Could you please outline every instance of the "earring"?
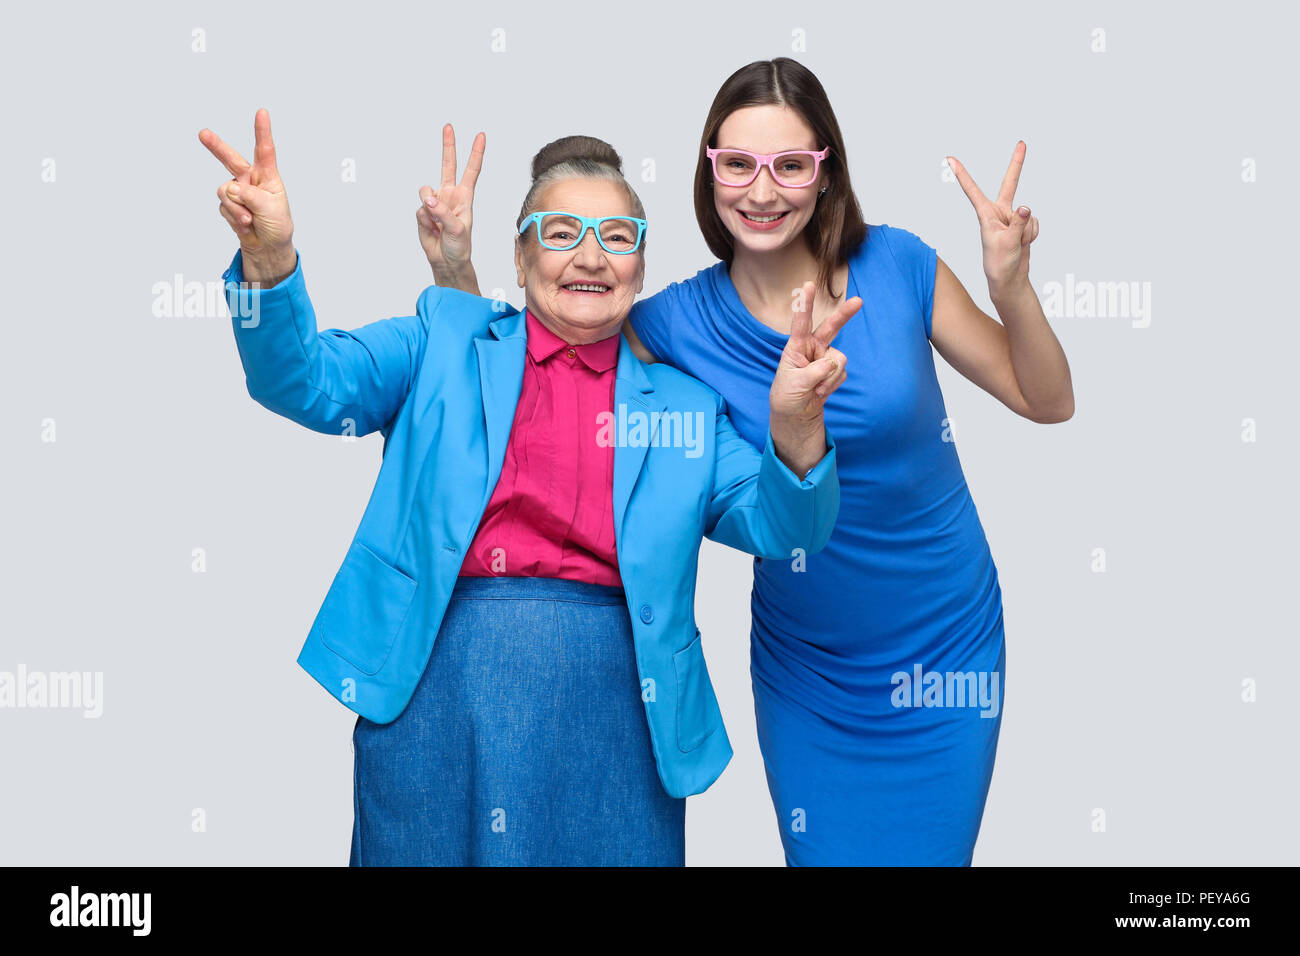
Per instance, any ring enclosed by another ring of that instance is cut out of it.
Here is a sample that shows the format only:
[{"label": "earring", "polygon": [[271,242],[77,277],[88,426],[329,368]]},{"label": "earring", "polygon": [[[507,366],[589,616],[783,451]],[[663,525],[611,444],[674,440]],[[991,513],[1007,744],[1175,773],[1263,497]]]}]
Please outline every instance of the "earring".
[{"label": "earring", "polygon": [[823,194],[827,191],[827,187],[821,187],[819,190],[819,195]]}]

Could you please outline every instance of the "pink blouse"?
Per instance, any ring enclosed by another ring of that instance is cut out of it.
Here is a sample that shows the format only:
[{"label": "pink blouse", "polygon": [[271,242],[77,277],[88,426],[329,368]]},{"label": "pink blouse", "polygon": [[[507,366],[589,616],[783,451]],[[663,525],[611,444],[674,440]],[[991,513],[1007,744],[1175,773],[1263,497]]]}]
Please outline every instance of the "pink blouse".
[{"label": "pink blouse", "polygon": [[526,310],[527,348],[521,391],[500,476],[459,573],[471,577],[506,576],[555,577],[621,587],[613,522],[612,496],[614,447],[597,443],[600,413],[612,411],[620,334],[589,344],[570,346]]}]

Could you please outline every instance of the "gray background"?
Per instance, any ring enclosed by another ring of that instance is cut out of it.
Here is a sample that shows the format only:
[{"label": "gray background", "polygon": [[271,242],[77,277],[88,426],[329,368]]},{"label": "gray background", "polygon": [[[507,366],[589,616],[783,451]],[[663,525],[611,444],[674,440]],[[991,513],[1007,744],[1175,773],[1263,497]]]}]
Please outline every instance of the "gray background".
[{"label": "gray background", "polygon": [[[711,265],[688,197],[700,127],[718,84],[747,61],[793,54],[818,73],[839,115],[866,221],[907,227],[936,248],[988,313],[977,219],[959,186],[940,177],[944,154],[957,155],[987,194],[995,194],[1018,138],[1029,145],[1018,197],[1041,219],[1030,280],[1151,283],[1150,327],[1122,318],[1051,318],[1070,361],[1078,411],[1070,422],[1046,427],[1021,419],[935,357],[962,463],[1001,575],[1007,640],[1006,715],[975,864],[1276,864],[1297,862],[1294,673],[1295,412],[1291,405],[1297,305],[1282,285],[1296,254],[1295,11],[1279,5],[949,3],[833,5],[252,4],[223,4],[27,5],[8,11],[2,37],[5,327],[2,374],[5,472],[1,669],[103,671],[104,716],[87,720],[74,710],[0,710],[0,862],[54,864],[346,864],[351,824],[353,717],[294,662],[364,508],[381,458],[378,433],[347,445],[270,414],[247,396],[227,316],[155,317],[155,282],[218,282],[238,245],[214,196],[226,173],[196,138],[206,125],[251,158],[254,110],[269,108],[306,277],[323,329],[411,313],[430,277],[413,225],[419,185],[438,183],[441,123],[455,123],[463,162],[476,130],[490,137],[476,210],[475,257],[484,291],[514,288],[512,230],[534,150],[559,135],[583,131],[613,142],[633,176],[653,157],[658,179],[637,185],[653,224],[645,293]],[[749,558],[706,542],[696,609],[736,757],[714,788],[688,802],[688,862],[780,865],[783,858],[755,737],[748,671]],[[207,572],[191,572],[191,549],[206,549]],[[807,52],[791,53],[792,30],[806,30]],[[1258,702],[1241,701],[1244,679],[1258,681]],[[1106,30],[1106,53],[1090,52],[1094,28]],[[207,832],[191,832],[192,809],[206,811]],[[57,422],[57,442],[39,440],[45,418]],[[206,53],[191,51],[193,29],[206,30]],[[1244,159],[1257,162],[1258,182],[1242,182]],[[357,183],[340,181],[346,159],[356,160]],[[1091,570],[1095,548],[1106,549],[1107,572]],[[491,52],[493,29],[505,30],[506,52]],[[1092,832],[1092,810],[1105,809],[1106,832]],[[1259,440],[1241,441],[1249,417]]]}]

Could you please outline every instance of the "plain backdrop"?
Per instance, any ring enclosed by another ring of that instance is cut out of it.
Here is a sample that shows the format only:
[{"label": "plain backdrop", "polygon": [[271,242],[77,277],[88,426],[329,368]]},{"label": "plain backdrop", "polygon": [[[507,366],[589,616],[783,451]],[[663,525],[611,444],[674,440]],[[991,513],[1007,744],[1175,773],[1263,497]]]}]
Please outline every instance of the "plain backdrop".
[{"label": "plain backdrop", "polygon": [[[475,260],[482,286],[522,305],[510,254],[533,152],[562,134],[596,134],[619,148],[652,222],[645,295],[712,264],[689,200],[700,130],[717,86],[744,63],[790,54],[816,71],[837,110],[866,221],[905,227],[930,243],[991,315],[974,209],[942,164],[950,153],[994,196],[1019,138],[1029,147],[1017,197],[1041,219],[1029,277],[1040,293],[1051,283],[1132,283],[1149,297],[1149,325],[1127,315],[1048,317],[1070,360],[1077,412],[1068,423],[1044,426],[1020,418],[934,356],[962,464],[1001,576],[1007,647],[1005,719],[974,864],[1295,864],[1297,627],[1294,619],[1296,302],[1286,285],[1297,254],[1295,8],[1284,4],[778,3],[729,4],[156,3],[23,5],[8,12],[1,33],[4,335],[0,374],[4,471],[0,670],[102,672],[103,716],[66,709],[0,709],[0,864],[346,864],[352,818],[352,714],[317,685],[294,660],[362,515],[380,461],[378,433],[348,444],[276,417],[248,398],[219,282],[237,247],[214,192],[228,175],[196,138],[208,126],[251,159],[255,110],[269,108],[307,284],[323,329],[409,314],[432,278],[415,235],[418,187],[439,181],[441,124],[455,123],[462,167],[475,131],[489,136],[475,210]],[[748,666],[750,559],[710,543],[704,545],[696,613],[736,756],[717,784],[688,803],[689,864],[781,865],[783,857],[755,736]],[[217,306],[185,310],[160,288],[194,282]]]}]

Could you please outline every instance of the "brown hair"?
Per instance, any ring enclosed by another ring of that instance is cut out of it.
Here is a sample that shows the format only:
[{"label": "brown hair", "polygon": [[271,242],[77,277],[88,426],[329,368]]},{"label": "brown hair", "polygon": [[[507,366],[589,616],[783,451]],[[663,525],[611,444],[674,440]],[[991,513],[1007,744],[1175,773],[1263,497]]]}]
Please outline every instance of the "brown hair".
[{"label": "brown hair", "polygon": [[729,266],[734,255],[734,238],[723,223],[715,207],[712,164],[705,153],[706,147],[715,147],[718,130],[728,116],[741,108],[764,105],[786,106],[798,113],[814,132],[817,148],[830,147],[822,166],[825,193],[821,195],[803,234],[819,263],[818,286],[839,297],[830,284],[836,269],[843,264],[866,237],[867,227],[850,183],[846,152],[840,128],[823,87],[811,71],[794,59],[780,57],[765,61],[755,61],[736,71],[722,84],[710,108],[701,137],[694,189],[694,202],[697,221],[709,249]]},{"label": "brown hair", "polygon": [[516,225],[517,229],[530,214],[537,210],[543,191],[552,184],[562,180],[578,178],[604,179],[621,184],[626,191],[635,217],[645,219],[644,207],[635,191],[623,176],[621,158],[611,145],[595,137],[573,135],[558,139],[542,147],[533,158],[531,166],[532,184],[524,199]]}]

